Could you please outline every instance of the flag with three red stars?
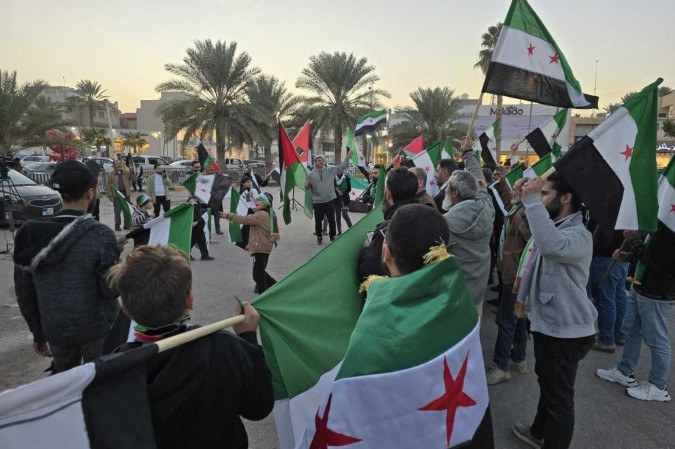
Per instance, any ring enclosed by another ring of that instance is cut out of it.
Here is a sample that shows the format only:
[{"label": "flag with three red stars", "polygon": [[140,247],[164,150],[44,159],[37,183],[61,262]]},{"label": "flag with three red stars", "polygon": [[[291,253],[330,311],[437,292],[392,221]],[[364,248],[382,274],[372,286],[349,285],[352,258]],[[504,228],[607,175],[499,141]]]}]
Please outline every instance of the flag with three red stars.
[{"label": "flag with three red stars", "polygon": [[658,210],[656,151],[658,88],[663,79],[659,79],[632,97],[600,125],[580,140],[563,156],[554,163],[555,168],[581,198],[597,222],[606,229],[652,231],[656,230]]},{"label": "flag with three red stars", "polygon": [[302,449],[323,449],[333,447],[346,447],[355,449],[434,448],[494,448],[488,395],[479,334],[479,320],[457,261],[451,257],[404,276],[375,280],[370,283],[364,308],[355,325],[342,361],[312,389],[311,400],[320,400],[312,415],[307,417],[306,430],[295,448]]}]

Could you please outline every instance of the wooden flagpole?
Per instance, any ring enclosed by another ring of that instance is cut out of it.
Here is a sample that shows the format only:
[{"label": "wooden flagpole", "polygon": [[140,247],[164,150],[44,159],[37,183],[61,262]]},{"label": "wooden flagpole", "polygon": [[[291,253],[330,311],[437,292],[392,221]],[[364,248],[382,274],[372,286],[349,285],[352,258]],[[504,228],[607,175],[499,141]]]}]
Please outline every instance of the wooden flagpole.
[{"label": "wooden flagpole", "polygon": [[[482,104],[482,100],[483,98],[484,92],[481,92],[477,101],[477,103],[474,111],[473,116],[470,122],[467,133],[466,138],[471,138],[473,129],[477,116],[479,109]],[[460,149],[460,155],[461,153],[461,147]]]},{"label": "wooden flagpole", "polygon": [[237,324],[239,324],[245,321],[245,315],[239,315],[234,317],[191,330],[162,340],[160,340],[155,343],[158,347],[158,352],[160,353],[174,348],[203,337],[215,332]]}]

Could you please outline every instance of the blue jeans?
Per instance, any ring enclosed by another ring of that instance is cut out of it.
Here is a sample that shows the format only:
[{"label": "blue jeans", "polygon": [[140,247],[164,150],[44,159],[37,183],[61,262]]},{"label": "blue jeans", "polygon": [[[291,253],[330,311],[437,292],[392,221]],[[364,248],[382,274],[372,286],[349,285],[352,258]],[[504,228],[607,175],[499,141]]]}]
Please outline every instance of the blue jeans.
[{"label": "blue jeans", "polygon": [[626,310],[627,293],[624,288],[629,264],[625,262],[617,262],[612,268],[606,280],[599,285],[603,276],[612,262],[612,258],[596,257],[591,260],[588,290],[598,313],[599,340],[605,344],[614,344],[616,340],[624,340],[622,325]]},{"label": "blue jeans", "polygon": [[633,375],[640,356],[642,340],[651,350],[652,365],[649,378],[649,382],[662,389],[666,387],[669,374],[671,358],[671,348],[668,331],[668,316],[674,305],[672,302],[657,301],[642,297],[632,289],[628,297],[626,313],[624,320],[624,327],[626,338],[621,361],[618,365],[618,369],[626,376]]},{"label": "blue jeans", "polygon": [[496,320],[498,327],[498,333],[495,345],[493,360],[500,370],[506,370],[509,357],[516,362],[525,361],[526,354],[527,338],[526,319],[519,318],[514,314],[514,309],[516,298],[516,294],[512,293],[513,284],[505,285],[503,287],[503,294],[500,302]]}]

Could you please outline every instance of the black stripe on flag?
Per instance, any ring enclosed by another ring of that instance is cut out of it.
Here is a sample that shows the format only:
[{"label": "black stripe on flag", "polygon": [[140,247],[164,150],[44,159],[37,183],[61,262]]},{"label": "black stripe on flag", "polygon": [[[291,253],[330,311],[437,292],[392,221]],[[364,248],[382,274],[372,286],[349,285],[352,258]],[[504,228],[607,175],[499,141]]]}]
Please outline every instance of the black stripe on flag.
[{"label": "black stripe on flag", "polygon": [[491,62],[486,77],[482,91],[498,95],[502,95],[547,105],[567,108],[598,109],[598,97],[584,94],[590,105],[583,107],[572,104],[564,81],[503,64]]},{"label": "black stripe on flag", "polygon": [[525,137],[529,143],[539,157],[540,159],[553,151],[549,144],[547,138],[539,127],[538,127]]},{"label": "black stripe on flag", "polygon": [[485,132],[479,136],[479,141],[481,145],[481,157],[483,161],[483,164],[487,166],[496,168],[498,165],[493,156],[492,152],[489,147],[489,138]]},{"label": "black stripe on flag", "polygon": [[472,438],[472,439],[456,446],[453,446],[449,449],[494,449],[494,444],[493,427],[491,419],[491,414],[490,407],[489,404],[481,421]]},{"label": "black stripe on flag", "polygon": [[553,164],[556,170],[579,196],[594,218],[603,229],[614,230],[623,197],[624,189],[621,181],[595,147],[591,137],[585,136],[574,144],[572,148],[562,157]]},{"label": "black stripe on flag", "polygon": [[357,136],[374,132],[381,124],[386,122],[386,115],[384,115],[383,117],[373,124],[369,125],[365,125],[361,127],[357,130],[355,131],[354,136]]}]

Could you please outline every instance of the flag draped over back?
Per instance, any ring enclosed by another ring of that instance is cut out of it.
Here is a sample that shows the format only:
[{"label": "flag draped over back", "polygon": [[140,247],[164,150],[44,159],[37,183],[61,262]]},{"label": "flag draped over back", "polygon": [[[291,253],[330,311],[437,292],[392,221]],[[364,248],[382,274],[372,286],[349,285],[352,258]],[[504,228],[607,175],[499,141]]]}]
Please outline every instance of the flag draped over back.
[{"label": "flag draped over back", "polygon": [[305,192],[304,212],[310,219],[313,214],[313,204],[311,194],[311,190],[305,188],[307,176],[306,169],[302,164],[291,142],[283,125],[279,122],[279,167],[281,171],[281,185],[283,200],[283,216],[285,224],[291,223],[291,199],[289,195],[296,186]]},{"label": "flag draped over back", "polygon": [[526,0],[512,0],[511,4],[498,39],[482,90],[484,92],[537,102],[542,104],[561,107],[598,108],[598,98],[583,93],[579,83],[574,76],[567,60],[542,22]]},{"label": "flag draped over back", "polygon": [[527,135],[526,139],[540,158],[541,158],[552,152],[557,157],[562,156],[562,149],[567,147],[569,127],[568,121],[569,109],[562,109],[552,117]]},{"label": "flag draped over back", "polygon": [[194,205],[190,203],[183,203],[144,224],[144,228],[150,230],[150,232],[148,244],[160,244],[165,245],[170,244],[175,246],[186,254],[190,253],[192,229],[192,224],[194,216]]},{"label": "flag draped over back", "polygon": [[658,209],[657,200],[656,140],[658,98],[657,91],[662,79],[658,79],[631,98],[601,124],[578,142],[562,157],[554,163],[555,168],[566,180],[580,197],[598,223],[606,229],[622,229],[652,231],[656,230]]},{"label": "flag draped over back", "polygon": [[146,385],[146,361],[157,353],[157,345],[149,344],[133,350],[117,353],[11,390],[0,393],[0,445],[3,449],[46,448],[90,449],[127,449],[146,448],[151,449],[156,447]]},{"label": "flag draped over back", "polygon": [[380,124],[386,123],[387,119],[387,109],[375,111],[358,118],[356,126],[354,135],[357,136],[370,133],[376,130]]}]

